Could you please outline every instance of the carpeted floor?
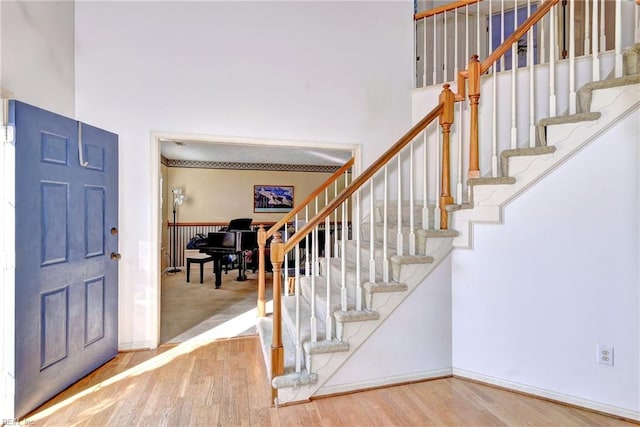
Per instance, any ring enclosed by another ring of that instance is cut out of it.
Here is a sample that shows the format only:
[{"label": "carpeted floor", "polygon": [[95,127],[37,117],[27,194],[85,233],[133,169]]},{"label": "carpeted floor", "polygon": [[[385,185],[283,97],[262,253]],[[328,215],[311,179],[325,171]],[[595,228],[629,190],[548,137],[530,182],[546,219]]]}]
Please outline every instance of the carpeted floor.
[{"label": "carpeted floor", "polygon": [[[186,283],[186,269],[174,274],[162,273],[161,306],[161,343],[179,343],[205,333],[223,338],[246,335],[256,334],[255,326],[257,297],[257,273],[247,272],[247,281],[235,281],[238,275],[236,270],[222,274],[222,287],[215,290],[214,278],[211,268],[204,270],[204,284],[199,284],[199,265],[194,265],[191,270],[191,283]],[[267,273],[266,282],[267,301],[271,301],[271,274]]]}]

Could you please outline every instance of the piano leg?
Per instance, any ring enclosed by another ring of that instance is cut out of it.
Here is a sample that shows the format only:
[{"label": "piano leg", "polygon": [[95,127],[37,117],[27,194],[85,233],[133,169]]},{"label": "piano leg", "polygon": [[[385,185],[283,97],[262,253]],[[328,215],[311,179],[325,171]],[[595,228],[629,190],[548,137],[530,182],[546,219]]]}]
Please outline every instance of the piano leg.
[{"label": "piano leg", "polygon": [[216,256],[214,259],[214,266],[215,284],[215,288],[217,289],[221,287],[222,279],[221,280],[222,266],[222,256]]},{"label": "piano leg", "polygon": [[238,254],[237,252],[238,262],[238,276],[236,280],[239,281],[244,281],[247,279],[245,271],[245,267],[244,252],[239,252]]}]

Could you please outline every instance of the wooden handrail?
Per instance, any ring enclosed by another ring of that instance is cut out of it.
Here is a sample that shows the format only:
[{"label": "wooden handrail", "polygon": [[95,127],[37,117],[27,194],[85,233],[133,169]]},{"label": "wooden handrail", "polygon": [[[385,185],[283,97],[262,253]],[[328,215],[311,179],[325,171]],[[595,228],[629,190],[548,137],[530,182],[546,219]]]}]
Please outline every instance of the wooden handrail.
[{"label": "wooden handrail", "polygon": [[440,14],[446,12],[471,4],[477,3],[484,0],[460,0],[455,2],[454,2],[425,11],[414,15],[414,20],[417,20]]},{"label": "wooden handrail", "polygon": [[551,8],[559,2],[559,0],[548,0],[541,4],[539,8],[524,21],[510,36],[483,61],[481,63],[481,73],[484,73],[511,48],[512,45],[524,35],[526,34],[528,30],[545,16]]},{"label": "wooden handrail", "polygon": [[349,185],[338,194],[332,201],[323,208],[300,229],[288,239],[284,246],[284,253],[288,252],[292,249],[323,220],[329,214],[335,210],[349,197],[358,189],[362,186],[391,159],[396,155],[434,120],[439,116],[443,109],[443,104],[440,103],[420,121],[415,125],[403,136],[374,163],[370,166]]},{"label": "wooden handrail", "polygon": [[284,225],[288,223],[298,213],[307,205],[313,201],[319,194],[327,188],[344,173],[354,165],[354,158],[351,158],[339,169],[335,172],[322,184],[311,193],[307,197],[303,202],[299,204],[286,215],[267,230],[266,235],[267,238],[271,236]]}]

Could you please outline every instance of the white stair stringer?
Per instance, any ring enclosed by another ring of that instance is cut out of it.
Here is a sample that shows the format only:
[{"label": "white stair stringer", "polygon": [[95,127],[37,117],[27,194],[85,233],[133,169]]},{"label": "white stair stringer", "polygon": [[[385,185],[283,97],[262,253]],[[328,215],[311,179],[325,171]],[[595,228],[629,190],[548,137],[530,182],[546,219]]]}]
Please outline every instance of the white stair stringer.
[{"label": "white stair stringer", "polygon": [[470,208],[451,211],[451,228],[459,232],[452,245],[457,248],[473,248],[473,223],[502,223],[502,208],[516,197],[574,155],[585,146],[598,138],[622,119],[640,107],[640,84],[629,85],[593,90],[591,108],[600,113],[600,118],[592,121],[561,123],[550,125],[546,127],[546,144],[557,148],[554,153],[508,157],[508,174],[516,180],[514,184],[478,185],[470,186],[471,195]]},{"label": "white stair stringer", "polygon": [[[314,378],[314,382],[307,384],[298,384],[292,387],[286,387],[278,388],[278,404],[306,401],[313,396],[317,395],[326,381],[351,357],[356,353],[361,346],[384,322],[396,309],[424,280],[439,264],[452,249],[451,244],[446,244],[435,245],[430,257],[434,257],[431,263],[415,263],[408,257],[403,260],[395,259],[400,266],[399,278],[403,279],[403,283],[393,282],[389,284],[378,283],[374,284],[365,283],[364,287],[367,294],[364,300],[371,300],[370,310],[342,312],[333,312],[337,323],[336,328],[339,332],[344,343],[348,343],[348,349],[335,352],[319,352],[305,355],[307,368],[312,367],[311,371]],[[449,243],[453,237],[448,236],[442,239]],[[399,285],[406,285],[406,290],[399,289]],[[390,286],[389,291],[385,292],[385,286]],[[412,260],[417,261],[419,257]]]}]

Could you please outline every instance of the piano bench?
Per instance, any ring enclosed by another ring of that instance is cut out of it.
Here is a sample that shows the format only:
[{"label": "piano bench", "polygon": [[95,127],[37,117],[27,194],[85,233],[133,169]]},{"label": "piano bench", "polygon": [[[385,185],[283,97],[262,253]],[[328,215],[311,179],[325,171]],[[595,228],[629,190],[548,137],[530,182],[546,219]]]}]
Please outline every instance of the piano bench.
[{"label": "piano bench", "polygon": [[186,282],[190,282],[190,271],[191,263],[198,263],[200,266],[200,284],[204,283],[203,282],[204,269],[203,267],[206,262],[214,261],[214,258],[211,256],[207,257],[201,258],[192,258],[188,257],[186,260],[187,262],[186,271],[187,269],[186,278]]}]

